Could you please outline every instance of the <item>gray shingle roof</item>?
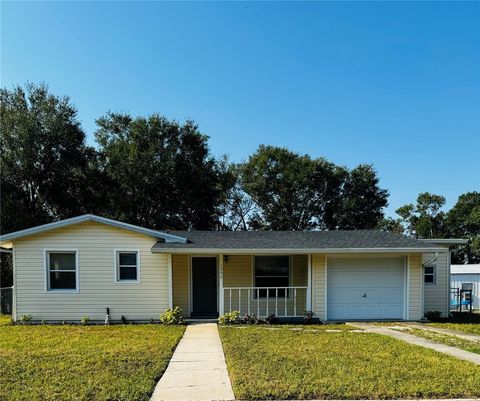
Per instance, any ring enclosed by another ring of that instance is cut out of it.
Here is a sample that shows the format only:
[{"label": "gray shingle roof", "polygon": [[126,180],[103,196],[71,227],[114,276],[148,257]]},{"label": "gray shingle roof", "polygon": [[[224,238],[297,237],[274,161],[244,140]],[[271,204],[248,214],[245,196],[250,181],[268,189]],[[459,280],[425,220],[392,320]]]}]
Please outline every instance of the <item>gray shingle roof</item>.
[{"label": "gray shingle roof", "polygon": [[438,245],[428,243],[404,236],[377,230],[339,230],[337,231],[208,231],[170,231],[174,235],[187,238],[187,243],[168,243],[160,241],[155,244],[152,249],[158,251],[165,249],[174,250],[223,249],[227,250],[244,249],[258,250],[279,249],[289,250],[302,249],[383,249],[387,248],[398,249],[416,249],[420,250],[433,249],[439,249]]}]

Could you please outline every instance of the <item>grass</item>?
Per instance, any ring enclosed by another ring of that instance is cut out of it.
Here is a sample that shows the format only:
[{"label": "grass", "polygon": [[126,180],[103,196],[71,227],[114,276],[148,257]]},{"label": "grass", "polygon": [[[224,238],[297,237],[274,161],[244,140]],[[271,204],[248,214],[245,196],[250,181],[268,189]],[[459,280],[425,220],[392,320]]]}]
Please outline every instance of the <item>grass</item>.
[{"label": "grass", "polygon": [[434,327],[452,330],[472,334],[480,335],[480,323],[430,323],[427,325]]},{"label": "grass", "polygon": [[334,333],[324,331],[335,326],[325,326],[317,332],[293,331],[287,328],[273,331],[268,331],[261,327],[250,327],[243,329],[219,328],[235,394],[238,399],[335,399],[434,398],[474,398],[480,396],[480,367],[431,350],[415,346],[384,336],[368,333],[357,333],[346,330]]},{"label": "grass", "polygon": [[0,326],[10,324],[11,320],[11,315],[1,314],[0,315]]},{"label": "grass", "polygon": [[[17,401],[22,400],[37,401],[63,400],[61,401],[79,400],[98,401],[102,400],[129,401],[148,400],[156,383],[166,368],[175,347],[185,328],[177,326],[169,327],[157,325],[76,326],[24,326],[0,325],[0,401]],[[3,316],[1,322],[6,320]]]},{"label": "grass", "polygon": [[410,328],[407,330],[401,330],[403,331],[416,336],[425,338],[431,340],[435,342],[457,347],[464,350],[480,354],[480,342],[471,341],[461,338],[457,337],[453,335],[437,333],[420,329]]}]

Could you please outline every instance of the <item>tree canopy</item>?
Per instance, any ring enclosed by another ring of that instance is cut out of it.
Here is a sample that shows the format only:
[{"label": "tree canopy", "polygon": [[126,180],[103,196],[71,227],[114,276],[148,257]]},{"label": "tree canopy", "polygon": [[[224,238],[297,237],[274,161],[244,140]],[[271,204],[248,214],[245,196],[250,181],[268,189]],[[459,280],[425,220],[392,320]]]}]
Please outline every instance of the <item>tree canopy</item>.
[{"label": "tree canopy", "polygon": [[77,118],[77,111],[71,104],[68,97],[59,97],[49,94],[46,86],[27,84],[25,91],[20,85],[10,90],[0,89],[0,129],[1,133],[0,150],[1,180],[1,231],[4,232],[36,225],[84,213],[89,202],[86,198],[89,192],[86,188],[90,159],[93,155],[93,149],[86,146],[84,133]]},{"label": "tree canopy", "polygon": [[383,207],[387,205],[388,192],[379,187],[379,181],[375,171],[371,165],[361,165],[351,170],[336,165],[323,158],[313,159],[309,156],[295,153],[285,148],[262,145],[241,168],[241,179],[244,190],[258,206],[260,210],[251,218],[251,224],[260,228],[278,230],[341,229],[363,229],[374,228],[383,217]]},{"label": "tree canopy", "polygon": [[217,226],[220,210],[225,198],[225,194],[232,180],[228,171],[209,154],[207,137],[201,134],[195,122],[189,121],[182,125],[156,114],[146,117],[134,118],[127,114],[110,113],[97,120],[98,129],[96,135],[101,166],[107,179],[110,195],[110,214],[113,218],[156,229],[212,229]]}]

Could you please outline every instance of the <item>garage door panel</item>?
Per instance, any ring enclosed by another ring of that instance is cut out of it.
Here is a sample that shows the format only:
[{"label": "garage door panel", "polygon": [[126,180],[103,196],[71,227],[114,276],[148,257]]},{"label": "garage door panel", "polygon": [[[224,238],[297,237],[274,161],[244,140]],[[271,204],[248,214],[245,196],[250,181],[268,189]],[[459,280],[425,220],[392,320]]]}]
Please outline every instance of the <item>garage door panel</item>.
[{"label": "garage door panel", "polygon": [[329,320],[380,319],[402,319],[404,312],[404,283],[405,279],[404,257],[346,258],[328,258],[327,269],[327,316]]}]

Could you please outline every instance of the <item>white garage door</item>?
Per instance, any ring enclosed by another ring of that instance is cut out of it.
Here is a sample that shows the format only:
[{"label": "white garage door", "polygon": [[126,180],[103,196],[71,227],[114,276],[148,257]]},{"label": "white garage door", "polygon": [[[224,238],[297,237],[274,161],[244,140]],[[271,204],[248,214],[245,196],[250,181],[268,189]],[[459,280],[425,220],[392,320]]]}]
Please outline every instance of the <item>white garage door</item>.
[{"label": "white garage door", "polygon": [[403,257],[363,257],[355,258],[329,257],[327,264],[327,320],[400,319],[404,319],[404,294],[405,272]]}]

